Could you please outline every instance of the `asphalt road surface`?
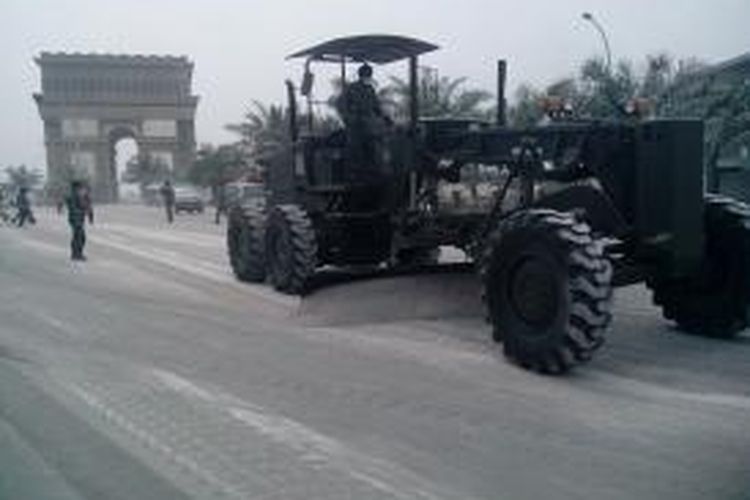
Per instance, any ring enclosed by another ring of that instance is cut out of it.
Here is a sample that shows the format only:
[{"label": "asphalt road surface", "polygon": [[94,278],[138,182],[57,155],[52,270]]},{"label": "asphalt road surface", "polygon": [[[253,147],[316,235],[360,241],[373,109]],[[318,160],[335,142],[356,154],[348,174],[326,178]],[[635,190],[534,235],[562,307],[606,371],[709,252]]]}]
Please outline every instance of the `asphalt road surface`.
[{"label": "asphalt road surface", "polygon": [[506,363],[479,314],[470,277],[452,273],[355,281],[325,287],[303,301],[277,295],[264,287],[235,283],[226,261],[222,227],[212,225],[211,215],[179,216],[172,227],[165,225],[161,211],[140,207],[100,207],[96,225],[89,229],[88,263],[68,261],[68,230],[63,217],[40,209],[38,226],[21,229],[0,227],[0,499],[404,499],[750,499],[750,335],[731,341],[714,341],[681,334],[660,319],[641,286],[618,291],[615,319],[607,346],[591,364],[562,379],[531,374]]}]

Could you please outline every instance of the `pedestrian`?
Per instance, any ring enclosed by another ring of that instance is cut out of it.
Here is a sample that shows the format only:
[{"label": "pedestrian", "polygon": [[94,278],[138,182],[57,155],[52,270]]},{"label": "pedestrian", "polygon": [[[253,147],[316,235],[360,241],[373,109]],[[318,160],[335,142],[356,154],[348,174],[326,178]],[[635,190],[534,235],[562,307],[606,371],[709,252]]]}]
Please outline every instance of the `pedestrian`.
[{"label": "pedestrian", "polygon": [[85,227],[85,219],[88,218],[90,224],[94,224],[94,214],[88,187],[82,181],[73,181],[71,184],[71,190],[69,194],[65,199],[65,203],[68,213],[68,221],[72,230],[71,249],[71,259],[77,261],[85,261],[86,258],[83,253],[86,240]]},{"label": "pedestrian", "polygon": [[6,196],[6,192],[4,187],[0,185],[0,219],[4,223],[10,223],[12,218],[8,211],[8,204]]},{"label": "pedestrian", "polygon": [[55,189],[53,196],[55,200],[56,211],[58,215],[62,213],[65,206],[65,195],[63,189]]},{"label": "pedestrian", "polygon": [[175,191],[169,180],[165,180],[163,184],[160,189],[160,193],[163,199],[164,204],[166,212],[167,221],[170,225],[173,221],[174,217]]},{"label": "pedestrian", "polygon": [[215,219],[215,224],[220,224],[220,218],[222,213],[226,215],[227,206],[226,193],[226,189],[225,185],[217,185],[215,191],[215,204],[216,208]]},{"label": "pedestrian", "polygon": [[28,189],[26,186],[22,186],[19,190],[15,202],[17,212],[14,221],[18,227],[23,227],[26,221],[32,224],[37,223],[31,208],[31,203],[28,196]]}]

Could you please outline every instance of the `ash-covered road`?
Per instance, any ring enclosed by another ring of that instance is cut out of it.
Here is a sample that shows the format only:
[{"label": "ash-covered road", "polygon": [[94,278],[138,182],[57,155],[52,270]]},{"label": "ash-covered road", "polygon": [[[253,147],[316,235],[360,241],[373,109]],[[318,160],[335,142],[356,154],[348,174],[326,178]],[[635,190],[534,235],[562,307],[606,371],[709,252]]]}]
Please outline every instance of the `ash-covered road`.
[{"label": "ash-covered road", "polygon": [[99,207],[97,224],[89,230],[89,263],[68,261],[68,230],[62,217],[40,210],[38,226],[20,230],[0,226],[0,499],[10,499],[448,499],[750,499],[750,334],[728,343],[681,335],[661,320],[642,287],[628,288],[617,293],[616,318],[606,347],[591,364],[562,379],[532,375],[505,362],[477,311],[470,278],[453,274],[361,281],[323,289],[304,301],[277,295],[265,287],[235,283],[226,261],[222,229],[205,217],[182,216],[168,228],[157,210],[138,207]]}]

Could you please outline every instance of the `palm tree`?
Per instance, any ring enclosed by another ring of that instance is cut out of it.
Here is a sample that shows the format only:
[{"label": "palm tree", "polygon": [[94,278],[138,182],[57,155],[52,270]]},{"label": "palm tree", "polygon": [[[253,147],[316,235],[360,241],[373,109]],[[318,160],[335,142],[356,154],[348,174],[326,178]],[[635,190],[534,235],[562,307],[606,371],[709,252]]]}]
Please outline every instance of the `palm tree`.
[{"label": "palm tree", "polygon": [[[246,112],[242,122],[226,125],[226,129],[239,135],[240,139],[237,145],[245,154],[247,163],[256,164],[266,168],[287,161],[291,161],[290,155],[292,144],[289,109],[280,105],[266,105],[258,101],[253,101],[253,107]],[[323,134],[340,128],[340,123],[336,118],[330,115],[319,115],[314,117],[314,127],[316,133]],[[297,122],[303,126],[310,122],[306,114],[298,114]]]},{"label": "palm tree", "polygon": [[[463,89],[467,81],[466,77],[456,78],[441,76],[434,69],[421,67],[418,85],[418,91],[420,110],[420,115],[424,117],[448,117],[486,119],[490,117],[492,113],[486,106],[493,96],[489,92],[478,89]],[[408,116],[410,90],[408,82],[398,77],[390,77],[390,84],[383,89],[381,99],[387,103],[394,103],[394,120],[405,121]]]},{"label": "palm tree", "polygon": [[42,178],[41,172],[35,169],[28,169],[24,164],[19,166],[9,166],[4,169],[8,177],[9,183],[12,188],[15,189],[22,187],[32,188],[36,186],[41,182]]},{"label": "palm tree", "polygon": [[235,145],[223,145],[216,147],[209,145],[202,145],[197,152],[195,161],[188,172],[188,180],[197,185],[215,188],[223,184],[237,179],[251,171],[240,149]]},{"label": "palm tree", "polygon": [[291,137],[289,125],[289,113],[283,106],[271,104],[267,106],[258,101],[253,101],[253,107],[246,112],[241,123],[225,125],[227,130],[234,132],[240,136],[240,145],[260,162],[264,162],[277,156],[291,146]]}]

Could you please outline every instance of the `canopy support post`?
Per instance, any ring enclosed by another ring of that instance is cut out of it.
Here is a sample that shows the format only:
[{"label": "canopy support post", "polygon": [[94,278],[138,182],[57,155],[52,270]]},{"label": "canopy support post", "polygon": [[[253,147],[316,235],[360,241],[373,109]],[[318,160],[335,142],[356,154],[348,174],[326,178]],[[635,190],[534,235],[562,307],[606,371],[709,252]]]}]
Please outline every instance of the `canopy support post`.
[{"label": "canopy support post", "polygon": [[416,131],[419,119],[419,97],[418,92],[419,88],[418,81],[418,58],[412,55],[409,59],[409,125],[412,132]]}]

